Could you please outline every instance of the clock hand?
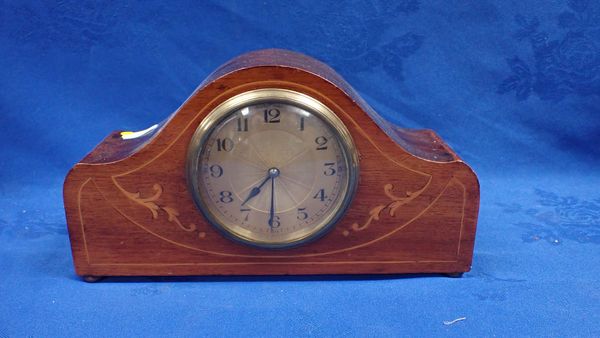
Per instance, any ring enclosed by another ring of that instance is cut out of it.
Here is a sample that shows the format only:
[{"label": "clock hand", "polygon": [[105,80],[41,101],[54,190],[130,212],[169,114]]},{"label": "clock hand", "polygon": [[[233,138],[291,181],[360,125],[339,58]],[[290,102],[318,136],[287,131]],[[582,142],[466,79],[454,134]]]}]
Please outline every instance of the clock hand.
[{"label": "clock hand", "polygon": [[256,196],[261,192],[261,188],[271,179],[275,177],[279,176],[279,169],[275,168],[271,168],[268,170],[268,174],[267,176],[257,187],[253,187],[246,198],[242,203],[242,207],[244,205],[250,200]]},{"label": "clock hand", "polygon": [[273,226],[274,212],[274,176],[272,176],[270,177],[271,181],[271,196],[270,213],[270,217],[268,223],[272,230]]},{"label": "clock hand", "polygon": [[258,195],[260,192],[262,187],[271,179],[271,175],[268,175],[261,183],[261,184],[256,187],[253,187],[248,195],[241,205],[243,206],[245,204],[251,199]]},{"label": "clock hand", "polygon": [[279,169],[275,168],[270,168],[269,171],[269,177],[271,180],[271,193],[270,212],[270,216],[268,221],[268,225],[272,228],[273,228],[273,223],[275,214],[274,209],[274,197],[275,199],[274,193],[275,191],[274,186],[275,178],[280,175],[280,173]]}]

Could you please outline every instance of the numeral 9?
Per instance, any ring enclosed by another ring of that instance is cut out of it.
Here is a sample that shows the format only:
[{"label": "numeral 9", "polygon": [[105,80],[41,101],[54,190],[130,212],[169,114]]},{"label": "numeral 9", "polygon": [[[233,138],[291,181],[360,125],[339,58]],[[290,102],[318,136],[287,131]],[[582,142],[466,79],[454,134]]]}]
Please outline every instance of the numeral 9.
[{"label": "numeral 9", "polygon": [[222,176],[223,174],[223,170],[221,166],[214,164],[216,165],[211,165],[209,169],[210,171],[210,175],[215,178],[218,178]]}]

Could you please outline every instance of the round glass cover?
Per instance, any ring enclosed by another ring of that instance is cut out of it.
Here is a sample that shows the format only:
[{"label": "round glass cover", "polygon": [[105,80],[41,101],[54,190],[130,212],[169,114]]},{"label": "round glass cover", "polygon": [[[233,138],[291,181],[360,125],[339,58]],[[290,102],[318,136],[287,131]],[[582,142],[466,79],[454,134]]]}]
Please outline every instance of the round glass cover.
[{"label": "round glass cover", "polygon": [[263,89],[244,93],[227,100],[208,115],[198,128],[191,142],[188,159],[188,177],[191,191],[199,208],[215,227],[233,239],[257,246],[275,248],[295,246],[317,238],[331,228],[342,215],[351,201],[357,184],[358,166],[356,151],[349,133],[337,116],[322,103],[304,94],[282,89]]}]

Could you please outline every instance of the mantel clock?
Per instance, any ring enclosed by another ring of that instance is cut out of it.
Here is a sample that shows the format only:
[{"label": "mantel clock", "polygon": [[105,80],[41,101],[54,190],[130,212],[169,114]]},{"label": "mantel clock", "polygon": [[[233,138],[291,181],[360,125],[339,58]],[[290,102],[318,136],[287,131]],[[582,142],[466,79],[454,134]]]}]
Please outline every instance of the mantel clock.
[{"label": "mantel clock", "polygon": [[114,131],[71,170],[65,181],[64,200],[76,272],[88,281],[104,276],[161,275],[244,275],[438,273],[458,274],[470,270],[479,203],[479,185],[475,174],[433,131],[403,129],[384,120],[331,68],[307,56],[284,50],[262,50],[242,55],[223,65],[207,78],[176,112],[159,124],[140,132]]}]

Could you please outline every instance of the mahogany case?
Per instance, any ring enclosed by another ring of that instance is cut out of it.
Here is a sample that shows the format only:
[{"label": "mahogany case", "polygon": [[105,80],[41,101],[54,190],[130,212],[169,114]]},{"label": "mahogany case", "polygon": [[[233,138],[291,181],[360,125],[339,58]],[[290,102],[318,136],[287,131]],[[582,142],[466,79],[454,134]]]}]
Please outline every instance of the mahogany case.
[{"label": "mahogany case", "polygon": [[[223,65],[207,78],[179,109],[142,137],[124,140],[120,131],[113,132],[71,169],[64,183],[64,202],[76,273],[83,276],[182,275],[359,274],[406,273],[462,273],[470,270],[473,252],[479,204],[479,184],[475,174],[432,130],[409,130],[400,128],[384,120],[333,70],[324,64],[307,56],[284,50],[262,50],[242,55]],[[240,93],[258,88],[285,88],[309,95],[323,103],[336,113],[350,131],[359,154],[360,174],[357,192],[347,212],[330,232],[318,240],[302,246],[284,250],[262,249],[241,244],[224,237],[209,224],[195,205],[186,183],[186,155],[192,135],[203,118],[222,102]]]}]

